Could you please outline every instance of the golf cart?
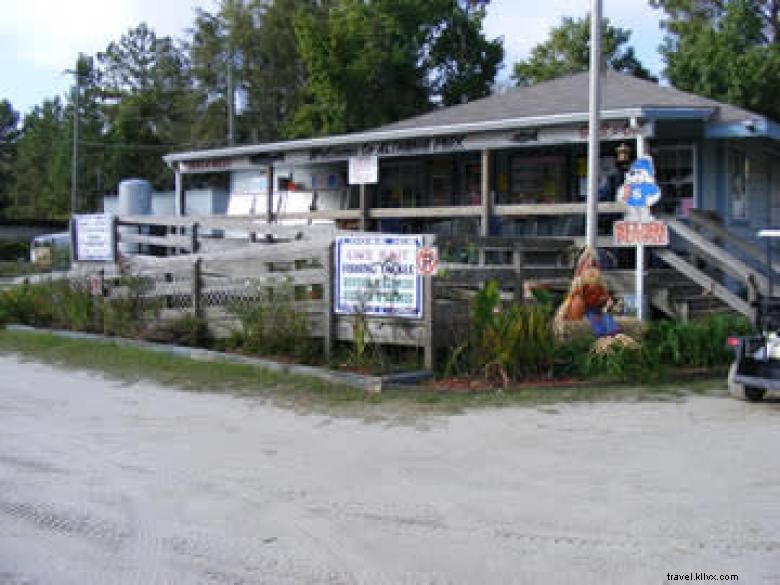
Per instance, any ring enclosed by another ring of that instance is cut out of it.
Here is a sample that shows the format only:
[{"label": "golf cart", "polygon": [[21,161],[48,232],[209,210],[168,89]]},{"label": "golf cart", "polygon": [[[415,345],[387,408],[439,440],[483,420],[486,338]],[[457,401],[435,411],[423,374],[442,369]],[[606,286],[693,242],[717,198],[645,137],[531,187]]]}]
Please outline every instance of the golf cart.
[{"label": "golf cart", "polygon": [[736,357],[730,368],[728,375],[729,390],[733,396],[753,402],[761,401],[768,391],[780,391],[780,297],[774,296],[772,257],[772,242],[774,238],[780,238],[780,229],[767,229],[759,231],[758,236],[766,239],[767,246],[768,284],[768,294],[762,297],[756,305],[756,317],[755,322],[757,335],[742,337],[730,337],[728,343],[734,349]]}]

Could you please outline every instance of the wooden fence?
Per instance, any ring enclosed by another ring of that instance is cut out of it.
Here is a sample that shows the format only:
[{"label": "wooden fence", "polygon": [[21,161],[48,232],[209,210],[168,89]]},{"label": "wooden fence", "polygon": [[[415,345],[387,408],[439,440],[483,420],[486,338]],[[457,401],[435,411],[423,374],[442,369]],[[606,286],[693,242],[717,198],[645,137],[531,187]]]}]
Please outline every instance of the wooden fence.
[{"label": "wooden fence", "polygon": [[[574,238],[426,237],[426,243],[438,245],[441,261],[437,277],[424,277],[424,303],[422,319],[336,314],[333,310],[333,240],[340,235],[356,235],[356,231],[341,231],[332,224],[278,225],[253,217],[174,217],[124,216],[115,221],[116,240],[124,268],[148,281],[148,295],[161,300],[163,318],[173,318],[188,310],[206,318],[215,332],[224,334],[237,325],[235,308],[270,296],[269,292],[286,286],[291,292],[295,311],[307,317],[311,337],[322,339],[324,355],[328,356],[336,342],[354,342],[356,328],[365,325],[367,339],[373,343],[418,348],[424,351],[426,368],[433,369],[437,348],[451,346],[468,337],[471,299],[486,280],[498,280],[506,299],[523,300],[532,286],[540,285],[562,294],[568,287],[581,241]],[[672,251],[654,251],[670,266],[648,270],[646,281],[647,292],[657,307],[673,316],[678,310],[678,290],[686,291],[694,284],[697,298],[705,293],[748,315],[750,304],[697,273]],[[695,248],[697,257],[717,260],[727,271],[743,279],[757,280],[759,289],[765,286],[761,276],[733,261],[680,222],[671,221],[670,230]],[[617,296],[634,293],[635,271],[618,263],[603,273],[610,289]],[[82,264],[79,269],[88,273],[98,267]],[[107,278],[116,274],[116,267],[107,267]]]}]

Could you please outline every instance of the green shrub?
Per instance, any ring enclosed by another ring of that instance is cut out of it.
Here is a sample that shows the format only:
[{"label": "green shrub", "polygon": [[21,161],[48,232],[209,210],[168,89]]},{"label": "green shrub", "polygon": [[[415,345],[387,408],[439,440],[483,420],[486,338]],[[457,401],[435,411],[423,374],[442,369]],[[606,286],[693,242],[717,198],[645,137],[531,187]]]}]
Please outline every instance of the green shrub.
[{"label": "green shrub", "polygon": [[0,310],[5,316],[7,322],[33,326],[50,326],[54,321],[54,303],[51,283],[22,284],[11,287],[0,292]]},{"label": "green shrub", "polygon": [[508,380],[550,374],[555,360],[555,342],[551,327],[552,306],[548,298],[540,296],[535,303],[522,305],[514,303],[505,306],[501,301],[497,283],[489,281],[475,297],[472,306],[473,341],[471,355],[472,369],[483,371],[490,377],[500,377],[505,385]]},{"label": "green shrub", "polygon": [[646,337],[647,351],[652,353],[654,361],[660,364],[666,364],[678,367],[715,367],[730,363],[733,358],[732,350],[726,346],[727,338],[732,335],[744,335],[752,332],[752,326],[746,318],[728,314],[719,314],[686,323],[671,321],[658,321],[651,324]]},{"label": "green shrub", "polygon": [[142,336],[146,340],[192,347],[210,347],[214,339],[206,319],[189,312],[174,319],[166,321],[156,321],[144,330]]},{"label": "green shrub", "polygon": [[99,331],[98,321],[99,317],[96,310],[96,301],[91,295],[88,280],[76,280],[68,281],[64,280],[51,283],[51,291],[53,306],[53,325],[59,327],[81,331]]},{"label": "green shrub", "polygon": [[295,293],[292,286],[285,285],[270,292],[261,293],[259,300],[246,304],[234,305],[229,309],[239,320],[240,328],[232,332],[228,343],[233,348],[247,353],[259,355],[287,355],[307,359],[311,357],[313,345],[309,336],[310,332],[307,315],[298,311],[295,304]]},{"label": "green shrub", "polygon": [[146,296],[151,286],[147,279],[134,275],[124,274],[109,284],[110,290],[110,298],[103,298],[99,299],[100,317],[104,334],[125,337],[136,337],[142,334],[146,322],[157,320],[162,302],[158,299],[151,299]]},{"label": "green shrub", "polygon": [[20,259],[25,260],[29,259],[30,249],[30,244],[26,241],[8,241],[4,242],[0,242],[0,261],[15,262]]}]

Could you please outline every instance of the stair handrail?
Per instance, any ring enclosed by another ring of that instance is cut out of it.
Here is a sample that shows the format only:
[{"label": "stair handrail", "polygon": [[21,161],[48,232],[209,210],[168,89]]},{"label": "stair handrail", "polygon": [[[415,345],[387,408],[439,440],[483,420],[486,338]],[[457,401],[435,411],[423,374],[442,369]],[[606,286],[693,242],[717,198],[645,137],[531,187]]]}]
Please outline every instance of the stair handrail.
[{"label": "stair handrail", "polygon": [[[713,237],[726,242],[762,266],[766,265],[766,252],[759,247],[729,232],[723,224],[722,219],[718,213],[712,210],[690,209],[688,217],[690,224],[696,228],[702,229],[708,231]],[[780,262],[772,261],[772,268],[776,274],[780,275]]]},{"label": "stair handrail", "polygon": [[684,224],[679,219],[666,219],[669,229],[684,241],[689,248],[693,248],[694,253],[698,256],[705,257],[720,270],[729,274],[744,283],[748,287],[749,297],[756,291],[762,294],[768,294],[768,279],[753,268],[690,227]]}]

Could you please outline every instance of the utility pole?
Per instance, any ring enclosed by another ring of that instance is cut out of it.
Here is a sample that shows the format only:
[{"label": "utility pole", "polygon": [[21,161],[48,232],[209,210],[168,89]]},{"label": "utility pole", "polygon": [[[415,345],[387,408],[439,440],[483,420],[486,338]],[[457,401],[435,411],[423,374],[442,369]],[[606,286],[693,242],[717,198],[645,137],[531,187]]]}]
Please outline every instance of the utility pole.
[{"label": "utility pole", "polygon": [[227,122],[228,126],[228,136],[227,134],[228,145],[234,145],[234,102],[235,98],[234,94],[233,73],[233,51],[231,46],[228,51],[227,87],[227,114],[228,118]]},{"label": "utility pole", "polygon": [[71,181],[71,214],[75,214],[78,209],[78,158],[79,150],[78,145],[79,141],[80,113],[80,87],[81,75],[79,69],[82,57],[80,52],[77,62],[75,71],[67,71],[75,75],[76,84],[75,89],[73,121],[74,119],[73,132]]},{"label": "utility pole", "polygon": [[600,143],[600,104],[601,100],[600,81],[601,55],[601,27],[602,15],[601,0],[591,0],[590,59],[589,125],[588,170],[588,181],[586,227],[586,238],[587,246],[595,250],[597,246],[598,230],[598,202]]}]

